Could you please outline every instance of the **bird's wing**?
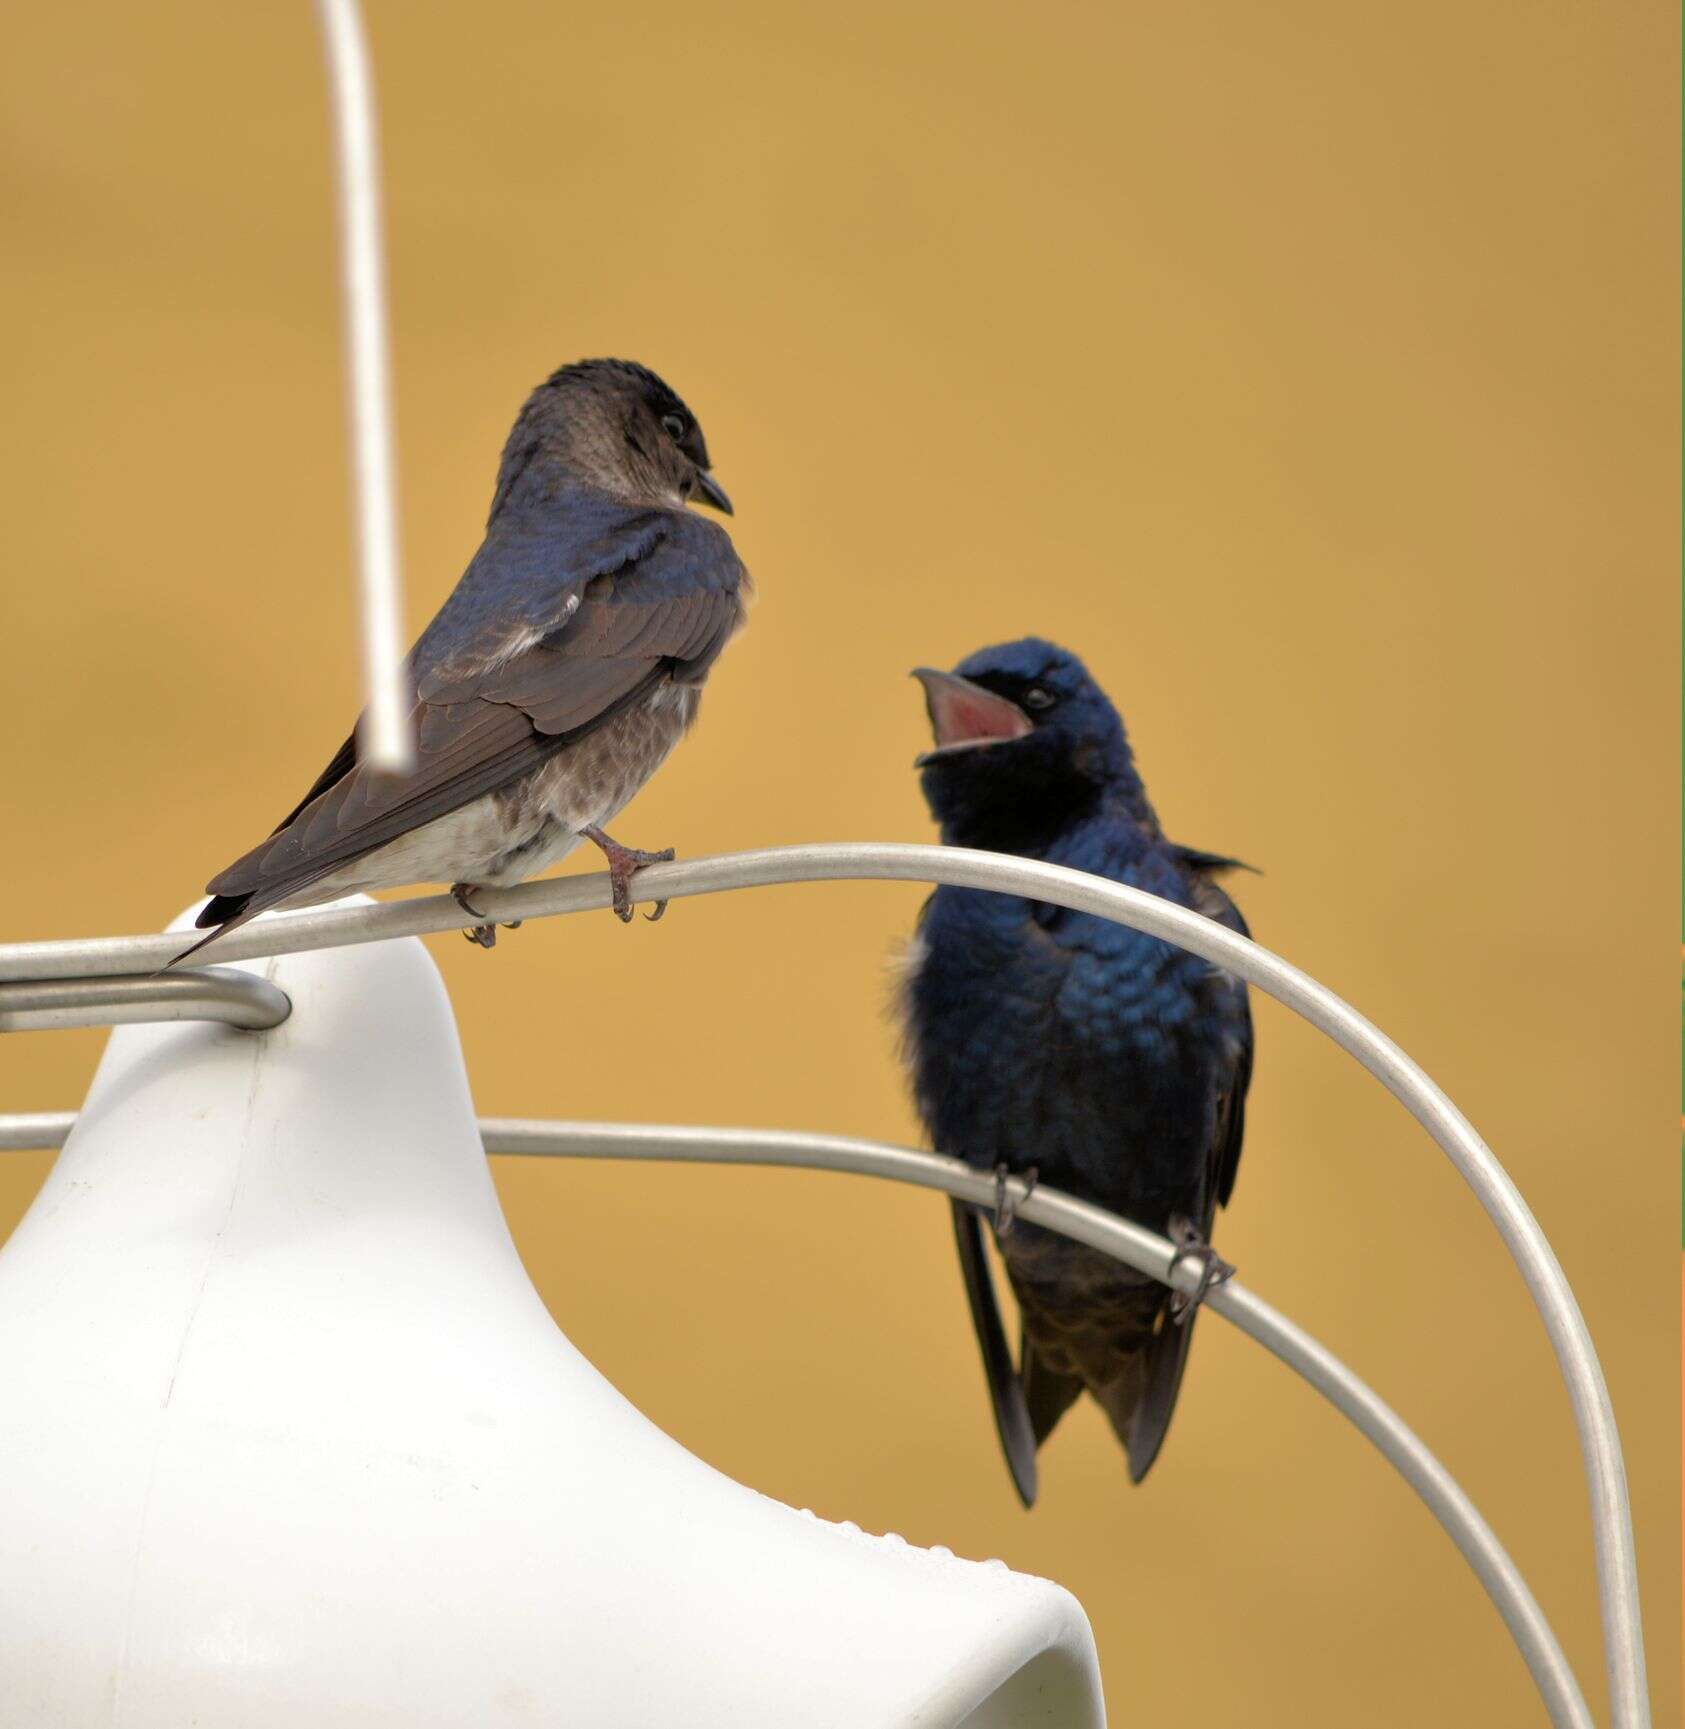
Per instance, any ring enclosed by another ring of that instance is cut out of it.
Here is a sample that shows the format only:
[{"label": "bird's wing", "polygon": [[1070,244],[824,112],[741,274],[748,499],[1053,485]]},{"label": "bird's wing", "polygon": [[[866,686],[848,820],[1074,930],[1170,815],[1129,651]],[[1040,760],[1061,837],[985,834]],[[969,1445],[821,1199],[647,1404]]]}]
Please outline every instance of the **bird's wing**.
[{"label": "bird's wing", "polygon": [[[1207,1235],[1217,1207],[1227,1205],[1233,1189],[1244,1136],[1246,1100],[1252,1074],[1254,1041],[1248,989],[1243,981],[1223,973],[1230,999],[1227,1005],[1233,1029],[1228,1070],[1219,1094],[1216,1132],[1211,1146],[1209,1216],[1201,1224]],[[1182,863],[1189,868],[1197,910],[1241,936],[1250,938],[1250,929],[1236,904],[1210,873],[1235,866],[1237,861],[1179,846],[1173,849]]]},{"label": "bird's wing", "polygon": [[1020,1327],[1020,1382],[1037,1445],[1045,1441],[1063,1415],[1082,1393],[1085,1384],[1080,1376],[1055,1369],[1043,1358],[1027,1327]]},{"label": "bird's wing", "polygon": [[[1161,1309],[1155,1331],[1140,1359],[1136,1385],[1123,1377],[1096,1395],[1126,1448],[1132,1481],[1139,1484],[1157,1458],[1175,1409],[1190,1350],[1196,1314],[1189,1314],[1179,1326]],[[1244,1139],[1245,1106],[1253,1062],[1253,1035],[1248,990],[1243,980],[1219,972],[1231,1029],[1226,1070],[1219,1082],[1216,1121],[1208,1154],[1206,1196],[1200,1230],[1209,1241],[1216,1210],[1230,1199]],[[1188,869],[1196,910],[1240,935],[1251,937],[1244,916],[1211,873],[1237,866],[1238,860],[1173,845],[1178,861]]]},{"label": "bird's wing", "polygon": [[1227,1206],[1232,1194],[1244,1139],[1246,1101],[1251,1079],[1253,1063],[1253,1031],[1247,994],[1243,985],[1240,990],[1239,1030],[1237,1034],[1234,1062],[1229,1081],[1220,1099],[1218,1131],[1214,1138],[1213,1161],[1216,1201],[1219,1206]]},{"label": "bird's wing", "polygon": [[1169,849],[1184,866],[1198,873],[1211,874],[1237,869],[1260,875],[1258,868],[1242,860],[1226,855],[1218,854],[1170,842],[1165,842]]},{"label": "bird's wing", "polygon": [[1025,1390],[1014,1367],[987,1258],[982,1219],[971,1205],[953,1198],[951,1207],[956,1246],[972,1320],[981,1350],[995,1424],[1010,1473],[1025,1508],[1033,1506],[1038,1491],[1037,1434],[1026,1404]]},{"label": "bird's wing", "polygon": [[681,510],[559,512],[552,500],[544,518],[501,514],[469,569],[410,657],[418,758],[414,772],[401,778],[367,773],[356,765],[350,740],[280,830],[213,880],[202,924],[243,917],[280,902],[343,864],[529,773],[558,750],[585,736],[662,680],[699,681],[741,621],[746,576],[724,531]]},{"label": "bird's wing", "polygon": [[1157,1331],[1129,1372],[1100,1389],[1096,1396],[1127,1452],[1131,1482],[1139,1484],[1153,1465],[1162,1447],[1176,1405],[1188,1358],[1196,1314],[1191,1314],[1178,1326],[1161,1306]]},{"label": "bird's wing", "polygon": [[[973,1207],[956,1199],[951,1201],[952,1226],[968,1307],[981,1354],[995,1426],[1013,1482],[1025,1507],[1033,1506],[1038,1491],[1037,1436],[1003,1325],[987,1255],[983,1219]],[[903,1031],[903,1054],[918,1074],[918,1019],[914,1005],[917,978],[927,956],[926,929],[937,897],[932,893],[921,906],[912,937],[897,967],[896,1009]],[[921,1099],[920,1107],[929,1122],[928,1100]]]},{"label": "bird's wing", "polygon": [[278,833],[284,829],[318,796],[343,778],[355,765],[357,753],[357,733],[354,729],[300,800],[271,833]]}]

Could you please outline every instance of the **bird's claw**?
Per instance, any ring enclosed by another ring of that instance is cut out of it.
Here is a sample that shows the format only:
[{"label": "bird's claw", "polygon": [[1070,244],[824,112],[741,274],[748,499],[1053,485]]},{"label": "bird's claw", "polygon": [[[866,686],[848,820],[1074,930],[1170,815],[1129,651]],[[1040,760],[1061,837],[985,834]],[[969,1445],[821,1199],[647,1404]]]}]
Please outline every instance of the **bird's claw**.
[{"label": "bird's claw", "polygon": [[[597,826],[591,825],[580,831],[604,853],[611,880],[612,909],[623,924],[631,922],[633,915],[630,884],[637,871],[650,864],[673,861],[677,854],[672,847],[653,851],[627,847],[615,841]],[[646,915],[649,922],[657,922],[667,909],[667,900],[654,902],[654,910]]]},{"label": "bird's claw", "polygon": [[[462,910],[477,921],[475,925],[463,931],[463,935],[469,942],[488,950],[495,947],[497,924],[486,921],[486,914],[471,900],[475,885],[460,882],[452,885],[449,892]],[[509,930],[520,929],[522,921],[516,920],[502,924],[501,928]]]},{"label": "bird's claw", "polygon": [[1172,1273],[1185,1260],[1198,1261],[1201,1270],[1198,1283],[1191,1293],[1173,1289],[1169,1299],[1168,1312],[1173,1325],[1187,1325],[1213,1288],[1227,1282],[1236,1272],[1235,1266],[1221,1258],[1190,1220],[1180,1215],[1172,1215],[1168,1225],[1168,1235],[1178,1250],[1167,1270]]},{"label": "bird's claw", "polygon": [[997,1240],[1006,1237],[1014,1226],[1019,1208],[1033,1194],[1039,1179],[1038,1167],[1028,1167],[1023,1177],[1024,1195],[1015,1198],[1007,1187],[1007,1180],[1013,1174],[1008,1165],[1003,1162],[994,1168],[995,1198],[993,1224]]}]

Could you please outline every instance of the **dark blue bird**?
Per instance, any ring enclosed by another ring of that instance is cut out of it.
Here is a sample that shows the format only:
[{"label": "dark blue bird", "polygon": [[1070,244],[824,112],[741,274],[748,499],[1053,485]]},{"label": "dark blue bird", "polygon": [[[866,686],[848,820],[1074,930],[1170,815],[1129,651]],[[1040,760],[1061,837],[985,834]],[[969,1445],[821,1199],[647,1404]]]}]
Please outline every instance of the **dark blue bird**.
[{"label": "dark blue bird", "polygon": [[[941,886],[925,904],[903,981],[902,1010],[915,1100],[934,1148],[985,1170],[1031,1175],[1169,1236],[1221,1272],[1208,1243],[1216,1207],[1229,1201],[1240,1151],[1254,1039],[1245,984],[1194,955],[1121,925],[1014,896]],[[935,745],[919,759],[924,793],[946,844],[1005,852],[1084,870],[1187,906],[1245,935],[1246,923],[1214,877],[1237,862],[1167,841],[1149,802],[1117,711],[1074,654],[1032,637],[977,652],[951,673],[920,669]],[[981,1215],[956,1201],[953,1224],[1004,1453],[1026,1506],[1037,1494],[1036,1449],[1086,1387],[1109,1417],[1138,1483],[1157,1457],[1173,1412],[1192,1336],[1192,1311],[1164,1287],[1093,1250],[997,1213],[996,1238],[1023,1318],[1018,1368],[1014,1370],[988,1271]]]}]

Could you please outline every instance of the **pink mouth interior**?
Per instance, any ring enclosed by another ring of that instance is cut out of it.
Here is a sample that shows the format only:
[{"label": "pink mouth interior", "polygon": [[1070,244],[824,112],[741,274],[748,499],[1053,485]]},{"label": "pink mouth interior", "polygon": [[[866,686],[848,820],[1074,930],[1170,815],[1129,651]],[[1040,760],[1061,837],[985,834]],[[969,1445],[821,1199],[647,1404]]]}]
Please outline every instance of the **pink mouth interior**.
[{"label": "pink mouth interior", "polygon": [[1015,739],[1031,732],[1031,722],[1014,704],[984,691],[961,689],[943,685],[931,688],[929,706],[936,748],[941,749]]}]

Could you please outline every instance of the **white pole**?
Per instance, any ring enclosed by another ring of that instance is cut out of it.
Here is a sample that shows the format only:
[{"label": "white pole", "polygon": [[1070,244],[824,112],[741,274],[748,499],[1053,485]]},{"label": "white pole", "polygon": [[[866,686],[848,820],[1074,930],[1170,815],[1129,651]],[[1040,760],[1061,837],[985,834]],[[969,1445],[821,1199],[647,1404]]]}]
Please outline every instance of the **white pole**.
[{"label": "white pole", "polygon": [[359,759],[372,768],[397,775],[414,768],[415,743],[403,663],[404,630],[395,495],[396,480],[381,223],[377,127],[367,46],[356,0],[317,0],[317,12],[328,59],[335,127],[343,305],[347,350],[347,398],[352,464],[363,682],[366,706],[359,728]]}]

